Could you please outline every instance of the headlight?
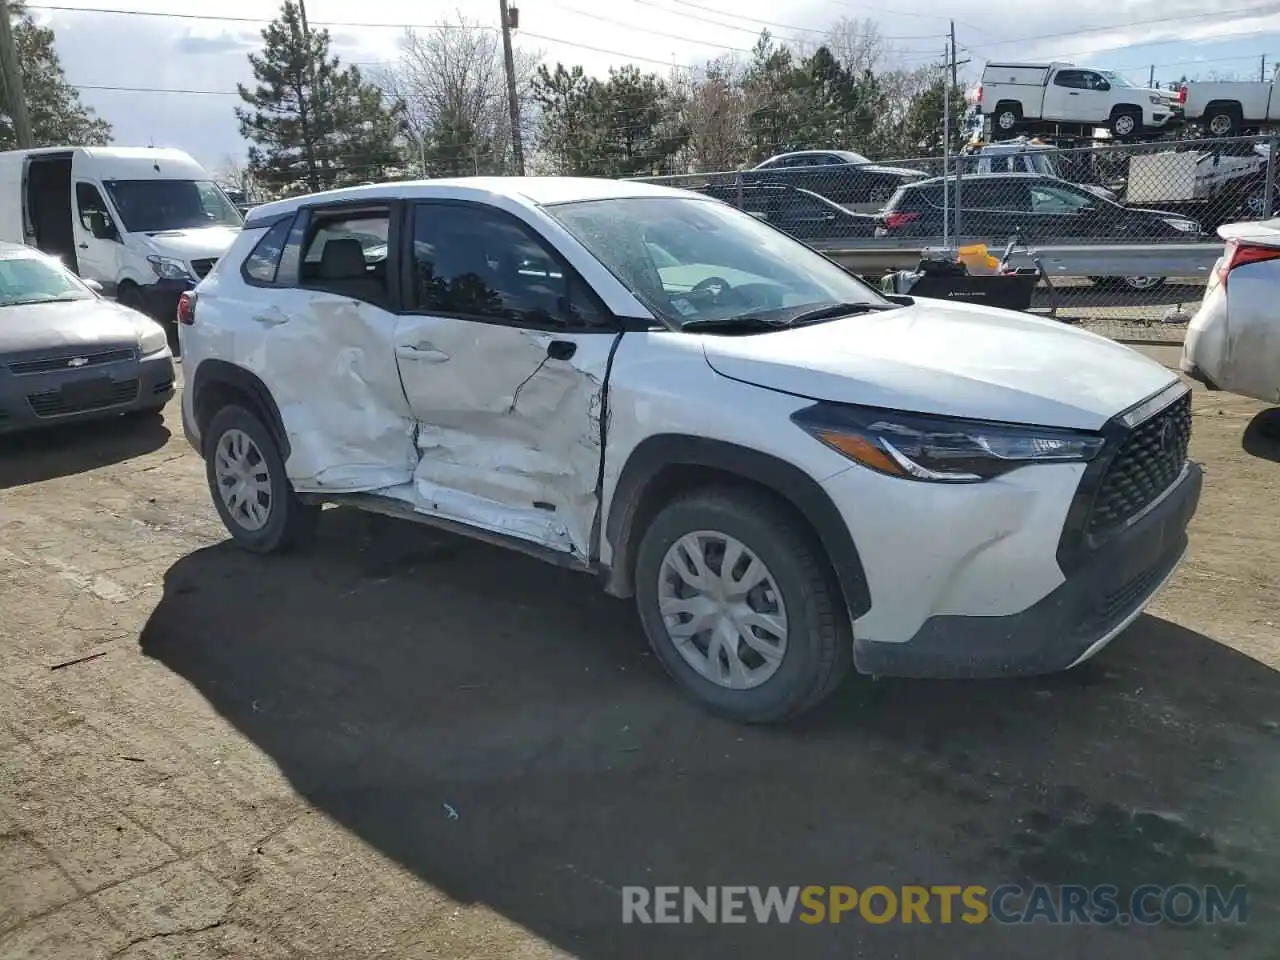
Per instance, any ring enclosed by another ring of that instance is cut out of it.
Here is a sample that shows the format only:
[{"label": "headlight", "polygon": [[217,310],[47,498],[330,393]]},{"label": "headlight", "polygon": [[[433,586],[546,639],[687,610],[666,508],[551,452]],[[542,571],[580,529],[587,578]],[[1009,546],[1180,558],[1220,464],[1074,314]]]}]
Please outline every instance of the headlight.
[{"label": "headlight", "polygon": [[148,256],[147,260],[157,276],[162,279],[190,279],[191,275],[187,266],[183,261],[171,258],[156,256]]},{"label": "headlight", "polygon": [[818,440],[865,467],[893,476],[919,481],[969,483],[984,481],[1032,463],[1089,461],[1101,450],[1104,440],[1095,434],[1058,428],[971,421],[828,404],[819,404],[794,413],[791,420]]},{"label": "headlight", "polygon": [[1183,219],[1167,218],[1162,218],[1165,223],[1174,229],[1183,232],[1198,232],[1199,228],[1196,222]]},{"label": "headlight", "polygon": [[139,338],[139,351],[143,356],[152,354],[164,349],[168,346],[167,334],[164,328],[157,323],[148,321],[140,325]]},{"label": "headlight", "polygon": [[1158,106],[1164,105],[1167,101],[1163,97],[1156,95],[1149,95],[1149,100],[1151,104]]}]

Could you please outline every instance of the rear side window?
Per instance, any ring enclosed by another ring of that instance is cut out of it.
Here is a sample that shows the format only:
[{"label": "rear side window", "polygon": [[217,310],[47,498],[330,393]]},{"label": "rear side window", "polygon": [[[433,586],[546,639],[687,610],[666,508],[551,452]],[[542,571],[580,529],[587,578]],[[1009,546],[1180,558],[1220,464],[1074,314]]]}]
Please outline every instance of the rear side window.
[{"label": "rear side window", "polygon": [[352,211],[317,211],[313,216],[303,248],[299,272],[301,285],[385,307],[389,298],[387,270],[388,262],[389,210],[381,208],[376,210]]},{"label": "rear side window", "polygon": [[899,211],[922,211],[927,210],[932,206],[941,207],[941,188],[936,186],[917,188],[901,188],[885,209]]},{"label": "rear side window", "polygon": [[288,216],[273,225],[264,233],[246,259],[242,267],[242,274],[250,283],[267,284],[274,284],[281,256],[287,241],[292,222]]}]

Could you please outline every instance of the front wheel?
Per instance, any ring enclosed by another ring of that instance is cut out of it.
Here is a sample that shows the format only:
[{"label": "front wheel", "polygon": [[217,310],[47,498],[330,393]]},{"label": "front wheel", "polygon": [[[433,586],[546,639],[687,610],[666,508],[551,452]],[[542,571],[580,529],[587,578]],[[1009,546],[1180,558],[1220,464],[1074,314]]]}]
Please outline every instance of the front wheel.
[{"label": "front wheel", "polygon": [[1111,119],[1109,126],[1111,132],[1116,138],[1123,139],[1134,137],[1142,132],[1143,122],[1142,114],[1138,111],[1121,111],[1114,114]]},{"label": "front wheel", "polygon": [[206,474],[215,507],[234,541],[249,551],[262,554],[288,551],[309,543],[321,508],[300,501],[287,478],[282,458],[271,434],[255,415],[241,406],[224,406],[213,418],[207,434]]},{"label": "front wheel", "polygon": [[803,712],[831,693],[852,667],[852,627],[835,578],[817,540],[805,525],[767,496],[745,491],[710,489],[678,498],[663,508],[649,526],[640,545],[636,566],[636,601],[645,631],[659,661],[685,692],[716,713],[741,723],[778,722]]}]

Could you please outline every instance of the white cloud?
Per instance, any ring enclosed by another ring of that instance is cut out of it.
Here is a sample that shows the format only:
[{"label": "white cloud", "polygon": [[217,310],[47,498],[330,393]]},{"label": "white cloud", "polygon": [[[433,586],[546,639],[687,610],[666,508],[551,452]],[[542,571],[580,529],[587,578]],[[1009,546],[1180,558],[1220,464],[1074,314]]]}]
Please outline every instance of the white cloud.
[{"label": "white cloud", "polygon": [[[777,36],[814,41],[817,31],[840,16],[873,16],[903,64],[911,67],[941,57],[948,15],[956,14],[959,40],[974,76],[985,59],[1063,58],[1106,66],[1109,58],[1127,62],[1150,48],[1152,58],[1188,60],[1209,45],[1280,33],[1280,3],[1235,0],[1212,10],[1200,0],[1091,0],[1069,4],[998,0],[984,5],[952,4],[940,7],[924,0],[890,0],[890,7],[841,0],[796,0],[784,5],[772,0],[615,0],[611,5],[585,0],[513,0],[522,20],[516,42],[554,62],[579,63],[594,73],[633,59],[645,70],[700,63],[729,48],[749,49],[767,20],[788,25],[770,28]],[[217,164],[225,154],[243,152],[234,115],[236,83],[252,80],[245,54],[259,46],[261,26],[278,12],[276,0],[220,0],[216,7],[198,7],[176,0],[59,0],[59,6],[125,6],[134,10],[193,15],[160,17],[60,11],[37,13],[57,31],[58,49],[71,82],[82,85],[214,91],[203,95],[84,90],[82,96],[115,126],[117,142],[181,146],[207,164]],[[362,0],[307,0],[312,24],[329,26],[337,55],[368,68],[393,60],[404,24],[436,22],[454,16],[460,6],[474,21],[496,25],[497,5],[490,0]],[[259,23],[200,19],[196,12],[257,19]],[[1269,48],[1261,38],[1250,41],[1262,51]]]}]

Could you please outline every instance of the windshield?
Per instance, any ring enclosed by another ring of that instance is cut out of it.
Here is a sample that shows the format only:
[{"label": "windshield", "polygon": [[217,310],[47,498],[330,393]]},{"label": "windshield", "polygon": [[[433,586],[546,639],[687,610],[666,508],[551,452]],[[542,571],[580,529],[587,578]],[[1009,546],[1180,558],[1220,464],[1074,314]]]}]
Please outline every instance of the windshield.
[{"label": "windshield", "polygon": [[126,232],[153,233],[218,225],[238,228],[244,224],[240,212],[213,181],[156,180],[105,180],[104,184],[123,222]]},{"label": "windshield", "polygon": [[841,303],[886,304],[874,290],[810,248],[738,209],[713,200],[678,197],[649,197],[562,203],[545,208],[658,317],[673,326],[761,313],[795,314],[800,310]]},{"label": "windshield", "polygon": [[31,303],[93,299],[95,295],[60,266],[40,258],[30,257],[12,257],[0,259],[0,306],[11,306]]},{"label": "windshield", "polygon": [[1100,70],[1099,73],[1110,82],[1112,86],[1118,87],[1131,88],[1135,86],[1128,79],[1113,71]]}]

